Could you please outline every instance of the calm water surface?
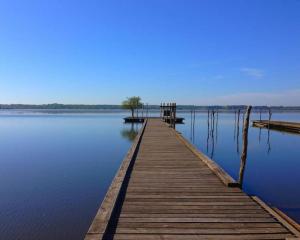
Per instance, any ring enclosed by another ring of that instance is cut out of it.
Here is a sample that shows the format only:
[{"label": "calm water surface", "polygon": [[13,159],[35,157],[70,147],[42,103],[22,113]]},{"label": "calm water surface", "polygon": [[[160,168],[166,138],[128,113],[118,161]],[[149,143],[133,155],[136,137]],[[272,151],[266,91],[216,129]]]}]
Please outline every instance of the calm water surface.
[{"label": "calm water surface", "polygon": [[[0,112],[0,195],[0,231],[1,239],[82,239],[88,228],[124,156],[128,150],[135,135],[140,126],[124,125],[122,118],[129,113],[74,114],[76,113],[60,114]],[[272,131],[261,130],[251,127],[249,131],[249,149],[244,181],[244,190],[251,195],[256,195],[272,205],[278,207],[295,219],[300,223],[300,193],[299,189],[300,177],[300,136],[296,135]],[[198,148],[216,161],[233,177],[237,180],[240,162],[240,154],[242,146],[242,122],[240,126],[238,138],[234,122],[234,114],[220,113],[218,117],[218,122],[212,137],[211,132],[207,127],[207,113],[196,113],[194,132],[191,129],[191,119],[189,113],[177,113],[186,118],[184,125],[177,125],[177,129],[188,139],[194,143]],[[271,119],[296,121],[300,121],[300,113],[278,114],[274,113]],[[252,114],[253,120],[258,118],[257,114]]]},{"label": "calm water surface", "polygon": [[0,117],[0,217],[0,233],[1,239],[82,239],[88,228],[124,156],[128,150],[134,137],[134,132],[138,126],[124,125],[122,119],[127,113],[83,114],[53,114],[25,113],[21,114],[1,112]]},{"label": "calm water surface", "polygon": [[[277,207],[300,223],[300,157],[300,135],[291,134],[270,130],[269,135],[267,129],[262,129],[250,127],[249,132],[248,158],[247,160],[244,178],[243,188],[248,194],[258,196],[266,202],[273,206]],[[184,125],[177,125],[177,129],[199,149],[214,160],[235,179],[238,179],[240,163],[240,156],[242,148],[242,115],[240,118],[239,136],[237,138],[237,128],[235,128],[235,119],[234,114],[226,113],[219,113],[217,122],[215,117],[215,128],[212,135],[211,124],[208,132],[207,113],[196,113],[195,119],[194,130],[191,127],[191,113],[181,113],[177,114],[186,118]],[[300,113],[273,113],[272,120],[300,121]],[[255,113],[251,115],[251,119],[259,119],[259,115]],[[263,114],[263,119],[267,119],[269,115]]]}]

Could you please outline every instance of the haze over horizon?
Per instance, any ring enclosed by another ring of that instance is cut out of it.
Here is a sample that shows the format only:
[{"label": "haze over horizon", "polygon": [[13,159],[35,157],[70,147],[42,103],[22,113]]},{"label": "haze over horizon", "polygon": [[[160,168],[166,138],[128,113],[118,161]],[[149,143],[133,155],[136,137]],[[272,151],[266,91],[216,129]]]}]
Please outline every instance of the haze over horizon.
[{"label": "haze over horizon", "polygon": [[55,0],[48,2],[32,0],[18,1],[1,0],[0,14],[0,104],[41,104],[57,102],[67,104],[120,104],[127,96],[140,95],[143,101],[150,104],[172,101],[182,104],[207,105],[273,105],[298,106],[300,102],[300,0],[268,0],[204,1],[162,0],[145,1],[135,0],[123,1],[119,0],[101,1],[92,0],[88,2],[65,0]]}]

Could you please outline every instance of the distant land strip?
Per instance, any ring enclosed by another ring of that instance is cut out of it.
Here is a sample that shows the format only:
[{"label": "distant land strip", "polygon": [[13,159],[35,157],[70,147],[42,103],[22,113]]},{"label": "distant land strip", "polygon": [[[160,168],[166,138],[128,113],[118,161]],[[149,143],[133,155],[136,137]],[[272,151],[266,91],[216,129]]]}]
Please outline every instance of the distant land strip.
[{"label": "distant land strip", "polygon": [[[0,104],[0,109],[51,109],[49,110],[58,109],[68,109],[73,110],[71,109],[82,110],[121,110],[123,106],[119,105],[100,104],[98,105],[76,104],[62,104],[54,103],[52,104]],[[200,111],[214,110],[223,111],[234,111],[239,109],[241,110],[245,110],[247,106],[245,105],[213,105],[209,106],[185,105],[177,105],[177,110],[190,110],[192,109]],[[253,109],[255,111],[268,111],[270,107],[272,111],[300,111],[300,106],[254,106]],[[157,110],[161,107],[158,105],[148,105],[148,109]],[[146,105],[143,107],[146,108]]]}]

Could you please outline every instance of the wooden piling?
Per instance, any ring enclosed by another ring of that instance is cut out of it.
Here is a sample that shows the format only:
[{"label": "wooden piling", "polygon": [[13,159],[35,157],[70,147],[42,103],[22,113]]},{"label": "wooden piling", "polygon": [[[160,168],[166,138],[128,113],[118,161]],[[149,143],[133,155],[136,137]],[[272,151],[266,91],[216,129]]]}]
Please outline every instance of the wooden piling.
[{"label": "wooden piling", "polygon": [[252,106],[248,106],[247,110],[246,111],[246,115],[243,126],[243,147],[241,157],[241,162],[239,174],[239,181],[238,181],[241,187],[242,187],[243,182],[244,172],[246,164],[247,155],[248,141],[248,136],[249,120]]},{"label": "wooden piling", "polygon": [[240,110],[239,108],[237,115],[237,132],[236,137],[237,149],[237,153],[239,153],[239,132],[240,118]]}]

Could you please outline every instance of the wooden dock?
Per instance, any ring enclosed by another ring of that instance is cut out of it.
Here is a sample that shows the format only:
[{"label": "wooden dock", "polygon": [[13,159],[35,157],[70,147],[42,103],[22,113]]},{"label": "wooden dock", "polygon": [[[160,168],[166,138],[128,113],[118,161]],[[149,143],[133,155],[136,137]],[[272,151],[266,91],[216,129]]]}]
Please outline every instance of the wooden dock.
[{"label": "wooden dock", "polygon": [[[146,117],[127,117],[123,118],[125,123],[142,123],[148,118]],[[175,119],[175,123],[178,124],[182,124],[184,120],[184,118],[180,117],[176,117]],[[164,121],[168,123],[170,123],[171,119],[170,117],[164,117]],[[157,117],[157,118],[161,119],[158,117]],[[152,118],[153,120],[153,117]]]},{"label": "wooden dock", "polygon": [[197,150],[177,132],[159,119],[148,119],[144,124],[123,162],[112,183],[86,235],[86,240],[107,239],[150,240],[161,239],[166,240],[181,239],[185,240],[210,239],[295,239],[299,238],[298,224],[287,221],[284,215],[279,214],[256,197],[250,197],[241,190],[236,182],[214,162]]},{"label": "wooden dock", "polygon": [[277,121],[259,120],[254,120],[253,123],[253,127],[266,128],[268,128],[276,130],[283,131],[287,132],[300,134],[300,123],[295,122]]}]

